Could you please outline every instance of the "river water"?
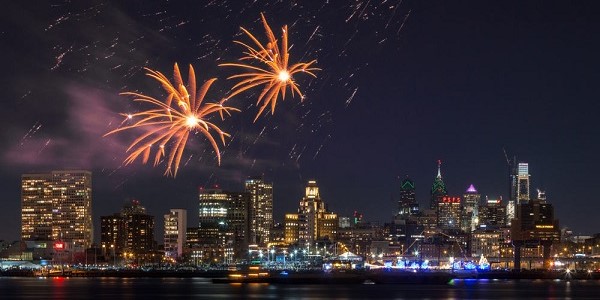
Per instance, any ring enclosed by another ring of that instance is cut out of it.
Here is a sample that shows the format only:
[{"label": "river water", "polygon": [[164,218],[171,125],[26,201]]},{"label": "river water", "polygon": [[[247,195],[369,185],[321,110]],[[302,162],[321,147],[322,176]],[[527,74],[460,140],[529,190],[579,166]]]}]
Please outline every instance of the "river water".
[{"label": "river water", "polygon": [[200,278],[44,278],[19,277],[0,277],[0,299],[212,299],[531,299],[600,299],[600,280],[480,280],[470,279],[460,280],[456,279],[445,285],[373,284],[339,285],[252,284],[213,284],[210,279]]}]

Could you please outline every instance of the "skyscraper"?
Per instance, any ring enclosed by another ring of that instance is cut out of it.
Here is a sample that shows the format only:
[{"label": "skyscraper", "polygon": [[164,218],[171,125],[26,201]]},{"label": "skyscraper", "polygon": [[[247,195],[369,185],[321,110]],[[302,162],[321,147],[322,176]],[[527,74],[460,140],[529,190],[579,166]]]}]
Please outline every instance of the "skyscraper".
[{"label": "skyscraper", "polygon": [[251,194],[250,207],[250,213],[249,217],[250,227],[249,242],[264,247],[270,242],[270,232],[273,225],[273,187],[272,183],[266,183],[262,178],[254,177],[252,178],[248,178],[245,183],[245,191]]},{"label": "skyscraper", "polygon": [[517,180],[518,184],[517,195],[517,204],[521,203],[521,202],[530,200],[530,191],[529,193],[530,187],[529,180],[530,175],[529,174],[528,163],[519,163],[518,166]]},{"label": "skyscraper", "polygon": [[294,243],[298,243],[303,246],[311,244],[320,239],[324,239],[335,240],[339,223],[337,214],[328,211],[326,206],[320,197],[319,188],[315,180],[309,180],[305,190],[305,195],[300,202],[299,208],[297,214],[285,214],[285,241],[290,244]]},{"label": "skyscraper", "polygon": [[471,232],[477,229],[478,222],[478,213],[480,202],[481,196],[475,188],[472,183],[468,188],[463,196],[463,213],[461,223],[461,229],[466,232]]},{"label": "skyscraper", "polygon": [[164,246],[165,256],[175,259],[182,257],[184,250],[186,241],[187,219],[187,211],[184,209],[171,209],[169,213],[164,216]]},{"label": "skyscraper", "polygon": [[70,171],[52,171],[48,173],[22,174],[21,198],[22,208],[21,237],[23,241],[41,240],[50,241],[62,240],[76,251],[81,251],[91,246],[93,237],[92,206],[92,175],[90,171],[74,170]]},{"label": "skyscraper", "polygon": [[444,229],[461,229],[461,198],[457,197],[443,196],[438,203],[437,218],[437,228]]},{"label": "skyscraper", "polygon": [[486,228],[496,228],[506,226],[506,207],[502,203],[502,197],[499,197],[499,199],[490,199],[486,196],[485,204],[479,207],[479,225],[485,225]]},{"label": "skyscraper", "polygon": [[249,219],[251,195],[246,192],[228,192],[229,204],[227,214],[228,231],[231,232],[231,242],[233,246],[233,251],[235,259],[242,259],[247,257],[247,252],[249,248],[249,242],[250,224]]},{"label": "skyscraper", "polygon": [[441,201],[441,197],[447,196],[448,194],[445,184],[443,181],[441,173],[441,160],[438,160],[438,170],[436,178],[434,180],[431,190],[430,209],[435,210],[437,210],[439,201]]},{"label": "skyscraper", "polygon": [[407,176],[401,183],[400,194],[398,205],[398,215],[402,218],[406,218],[409,216],[418,214],[419,210],[419,206],[416,200],[415,193],[415,185],[413,181]]},{"label": "skyscraper", "polygon": [[142,206],[138,200],[130,200],[132,201],[124,205],[121,211],[121,214],[124,225],[125,240],[124,251],[132,253],[138,257],[151,253],[154,249],[155,242],[154,239],[154,229],[155,223],[154,216],[146,214],[146,208]]},{"label": "skyscraper", "polygon": [[219,189],[201,189],[199,195],[199,222],[198,233],[199,247],[202,252],[202,260],[206,262],[218,262],[222,263],[232,258],[227,247],[226,243],[230,234],[228,231],[227,218],[229,202],[229,197],[227,193]]}]

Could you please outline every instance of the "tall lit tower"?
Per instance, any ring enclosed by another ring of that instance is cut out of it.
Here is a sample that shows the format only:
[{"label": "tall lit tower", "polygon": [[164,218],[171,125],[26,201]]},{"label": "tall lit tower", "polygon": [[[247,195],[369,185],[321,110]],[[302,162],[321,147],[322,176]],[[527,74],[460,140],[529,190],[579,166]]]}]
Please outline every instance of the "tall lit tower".
[{"label": "tall lit tower", "polygon": [[477,229],[478,221],[478,213],[480,202],[481,196],[476,189],[472,183],[468,188],[463,196],[463,201],[461,225],[461,229],[466,232],[471,232]]},{"label": "tall lit tower", "polygon": [[29,240],[64,241],[76,251],[80,251],[91,246],[93,237],[92,206],[92,175],[90,171],[74,170],[70,171],[52,171],[48,173],[22,174],[21,200],[22,206],[21,238],[25,241]]},{"label": "tall lit tower", "polygon": [[439,202],[441,197],[446,196],[448,195],[445,184],[443,181],[441,173],[441,160],[438,160],[438,170],[436,178],[435,177],[431,190],[431,192],[430,209],[437,210],[438,206],[438,202]]},{"label": "tall lit tower", "polygon": [[273,226],[273,187],[272,183],[267,183],[261,178],[254,177],[246,180],[245,185],[245,191],[251,194],[249,214],[250,229],[249,242],[261,246],[266,246],[270,240],[270,233]]},{"label": "tall lit tower", "polygon": [[226,246],[228,232],[227,219],[229,203],[229,197],[227,193],[219,189],[205,189],[201,188],[199,195],[199,220],[198,237],[203,253],[202,259],[206,261],[223,262],[227,259]]},{"label": "tall lit tower", "polygon": [[518,166],[517,180],[518,184],[517,195],[517,204],[518,204],[524,201],[529,201],[530,197],[529,188],[530,190],[529,177],[530,177],[528,167],[528,163],[519,163]]},{"label": "tall lit tower", "polygon": [[285,214],[285,239],[288,244],[297,243],[304,246],[310,245],[317,240],[326,238],[332,241],[336,239],[337,230],[339,222],[337,214],[328,211],[326,206],[320,197],[319,188],[315,180],[309,180],[305,190],[305,195],[301,200],[297,214]]},{"label": "tall lit tower", "polygon": [[413,181],[407,177],[401,182],[400,194],[400,198],[398,204],[399,208],[398,213],[399,216],[404,218],[409,216],[418,214],[419,210],[419,206],[416,200],[415,193],[415,185]]},{"label": "tall lit tower", "polygon": [[182,257],[184,250],[186,240],[187,220],[187,211],[184,209],[171,209],[169,213],[164,215],[164,246],[165,256],[175,259]]}]

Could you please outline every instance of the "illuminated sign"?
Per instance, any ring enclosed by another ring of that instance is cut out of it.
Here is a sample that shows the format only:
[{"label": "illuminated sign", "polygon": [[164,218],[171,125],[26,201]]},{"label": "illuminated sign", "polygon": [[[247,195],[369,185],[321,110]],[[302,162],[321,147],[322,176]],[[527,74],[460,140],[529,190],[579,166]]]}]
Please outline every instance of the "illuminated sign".
[{"label": "illuminated sign", "polygon": [[460,197],[448,197],[444,196],[446,197],[442,197],[442,202],[445,203],[460,203],[461,201]]},{"label": "illuminated sign", "polygon": [[65,243],[61,241],[59,241],[54,243],[54,249],[57,250],[64,250],[65,248]]},{"label": "illuminated sign", "polygon": [[555,227],[552,225],[536,225],[536,227],[535,225],[536,229],[552,229]]}]

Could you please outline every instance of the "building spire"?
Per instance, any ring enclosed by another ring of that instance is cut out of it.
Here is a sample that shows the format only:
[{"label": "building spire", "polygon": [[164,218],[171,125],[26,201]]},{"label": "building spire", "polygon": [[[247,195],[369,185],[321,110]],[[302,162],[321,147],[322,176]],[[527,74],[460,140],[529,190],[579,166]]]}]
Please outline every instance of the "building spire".
[{"label": "building spire", "polygon": [[438,162],[438,169],[437,178],[442,178],[441,173],[441,160],[436,161]]}]

